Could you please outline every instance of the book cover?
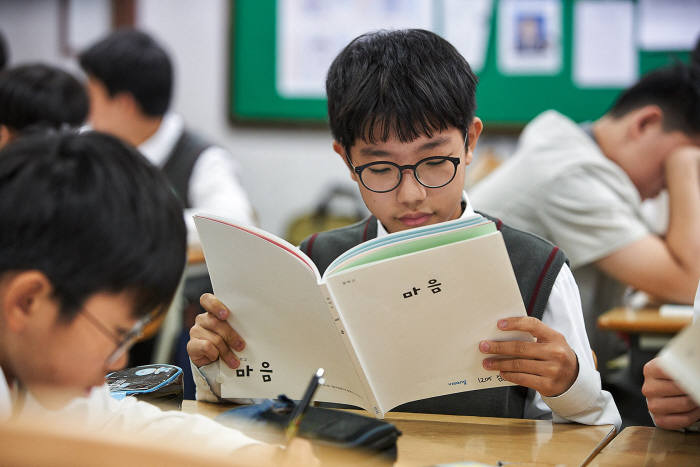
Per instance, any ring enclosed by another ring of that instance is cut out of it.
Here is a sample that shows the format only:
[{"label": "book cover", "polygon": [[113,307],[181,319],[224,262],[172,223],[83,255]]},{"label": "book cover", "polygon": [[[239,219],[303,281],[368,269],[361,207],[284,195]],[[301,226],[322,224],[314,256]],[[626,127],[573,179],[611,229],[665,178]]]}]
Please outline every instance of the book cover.
[{"label": "book cover", "polygon": [[533,340],[529,334],[498,331],[496,324],[499,318],[525,315],[524,307],[501,234],[489,220],[477,216],[409,230],[365,242],[338,257],[321,277],[312,261],[296,247],[260,229],[238,226],[210,215],[195,218],[215,293],[232,311],[229,322],[246,340],[247,348],[238,354],[242,364],[236,371],[220,364],[222,398],[271,397],[284,393],[293,398],[300,397],[308,375],[320,367],[326,368],[326,384],[318,390],[317,400],[361,406],[379,417],[401,403],[440,395],[490,387],[510,385],[495,372],[482,369],[478,342],[484,339],[504,340],[509,339]]}]

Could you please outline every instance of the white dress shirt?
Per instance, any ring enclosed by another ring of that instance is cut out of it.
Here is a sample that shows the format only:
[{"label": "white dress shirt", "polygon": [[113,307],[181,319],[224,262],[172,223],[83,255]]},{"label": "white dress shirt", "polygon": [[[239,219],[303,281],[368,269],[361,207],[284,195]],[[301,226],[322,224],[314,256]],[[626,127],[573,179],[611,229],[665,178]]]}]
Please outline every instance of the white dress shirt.
[{"label": "white dress shirt", "polygon": [[231,452],[241,447],[259,442],[245,435],[240,431],[226,427],[202,415],[184,413],[176,410],[164,411],[153,405],[130,397],[118,400],[111,397],[107,385],[93,388],[88,396],[75,398],[64,407],[57,410],[46,409],[28,392],[21,393],[16,384],[10,387],[0,367],[0,423],[7,421],[12,417],[28,419],[39,423],[43,421],[61,423],[69,421],[76,424],[87,432],[110,434],[121,432],[155,441],[191,443],[204,450],[223,453]]},{"label": "white dress shirt", "polygon": [[[238,179],[238,164],[231,154],[222,147],[211,145],[203,151],[194,165],[189,183],[189,195],[192,208],[184,210],[188,233],[188,245],[200,244],[192,216],[200,212],[218,215],[228,218],[237,223],[248,225],[255,225],[254,213],[247,196]],[[177,114],[166,114],[155,134],[143,143],[138,148],[151,163],[158,167],[162,168],[185,128],[183,119]]]}]

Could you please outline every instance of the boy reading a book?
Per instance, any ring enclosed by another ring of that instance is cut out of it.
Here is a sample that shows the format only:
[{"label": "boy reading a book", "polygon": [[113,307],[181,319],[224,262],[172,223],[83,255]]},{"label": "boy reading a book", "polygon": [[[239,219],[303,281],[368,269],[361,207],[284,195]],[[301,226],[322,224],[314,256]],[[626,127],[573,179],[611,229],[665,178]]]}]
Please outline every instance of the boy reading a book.
[{"label": "boy reading a book", "polygon": [[[15,419],[77,424],[77,428],[109,434],[120,431],[157,441],[196,442],[198,449],[237,453],[231,461],[248,459],[252,463],[279,460],[277,448],[260,444],[238,431],[230,429],[204,417],[173,411],[165,412],[152,405],[129,397],[119,401],[111,398],[105,383],[105,374],[125,366],[129,347],[135,342],[144,326],[167,310],[179,282],[185,262],[186,232],[180,205],[163,176],[137,152],[111,136],[94,133],[73,134],[63,133],[47,136],[25,136],[0,151],[0,377],[0,422]],[[288,452],[301,464],[313,463],[308,444],[301,442]]]},{"label": "boy reading a book", "polygon": [[[370,33],[356,38],[336,57],[328,72],[326,84],[330,125],[334,138],[333,149],[346,165],[372,215],[355,225],[312,235],[300,247],[313,260],[321,273],[341,253],[366,240],[394,232],[468,216],[475,213],[463,188],[466,169],[484,125],[474,114],[477,79],[463,57],[448,42],[433,33],[420,29]],[[508,227],[496,220],[504,239],[528,315],[492,323],[504,331],[526,331],[536,338],[536,342],[481,342],[478,350],[484,354],[483,367],[499,372],[507,380],[518,385],[435,397],[404,404],[395,409],[400,411],[523,418],[552,418],[556,421],[620,425],[620,417],[610,395],[601,388],[584,328],[578,291],[562,251],[540,238]],[[188,351],[194,365],[201,368],[195,372],[198,398],[212,400],[218,387],[214,379],[215,365],[205,366],[219,359],[234,369],[239,365],[235,352],[245,348],[245,340],[225,320],[230,312],[217,298],[206,293],[200,301],[208,312],[199,316],[190,333]]]}]

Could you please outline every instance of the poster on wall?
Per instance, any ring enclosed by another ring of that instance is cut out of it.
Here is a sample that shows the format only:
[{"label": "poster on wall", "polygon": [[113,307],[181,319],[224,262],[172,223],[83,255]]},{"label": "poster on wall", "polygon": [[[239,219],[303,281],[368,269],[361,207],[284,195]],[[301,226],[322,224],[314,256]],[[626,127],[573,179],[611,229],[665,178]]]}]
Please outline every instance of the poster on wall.
[{"label": "poster on wall", "polygon": [[352,39],[363,33],[380,29],[416,28],[431,29],[433,22],[433,1],[426,0],[277,0],[277,80],[277,91],[281,96],[295,98],[325,98],[325,79],[328,68],[335,57]]},{"label": "poster on wall", "polygon": [[637,7],[638,28],[637,29],[639,47],[645,50],[692,50],[696,42],[700,37],[700,1],[696,0],[639,0]]},{"label": "poster on wall", "polygon": [[573,82],[580,87],[626,87],[636,82],[638,77],[638,55],[634,39],[634,4],[628,0],[620,0],[603,2],[590,0],[576,2],[574,13],[574,30],[572,74]]},{"label": "poster on wall", "polygon": [[442,11],[438,11],[436,21],[442,19],[442,31],[436,31],[452,44],[467,60],[473,71],[477,73],[482,70],[485,63],[488,46],[488,41],[494,0],[442,0]]},{"label": "poster on wall", "polygon": [[562,18],[561,3],[557,0],[500,0],[498,8],[498,64],[500,71],[504,74],[519,75],[548,74],[557,74],[562,68]]}]

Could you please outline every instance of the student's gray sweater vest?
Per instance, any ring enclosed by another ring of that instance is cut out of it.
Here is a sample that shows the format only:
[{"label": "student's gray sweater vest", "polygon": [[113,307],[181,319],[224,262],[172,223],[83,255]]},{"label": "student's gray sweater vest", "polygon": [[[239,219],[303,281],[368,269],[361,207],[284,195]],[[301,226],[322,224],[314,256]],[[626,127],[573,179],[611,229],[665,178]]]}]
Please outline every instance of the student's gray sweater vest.
[{"label": "student's gray sweater vest", "polygon": [[[549,299],[552,288],[562,266],[567,260],[563,252],[557,247],[538,236],[509,227],[499,220],[482,214],[496,223],[498,229],[502,234],[514,271],[521,295],[528,315],[541,319]],[[430,398],[407,403],[393,409],[394,411],[516,418],[523,418],[527,389],[520,386],[512,386],[471,391]],[[314,262],[322,275],[328,266],[337,256],[358,244],[376,237],[377,233],[377,220],[373,215],[366,219],[350,226],[315,234],[303,241],[300,247]]]},{"label": "student's gray sweater vest", "polygon": [[202,152],[211,145],[198,136],[186,129],[184,129],[182,134],[175,145],[162,169],[173,189],[183,204],[186,209],[192,207],[189,197],[189,184],[192,172],[195,164]]}]

